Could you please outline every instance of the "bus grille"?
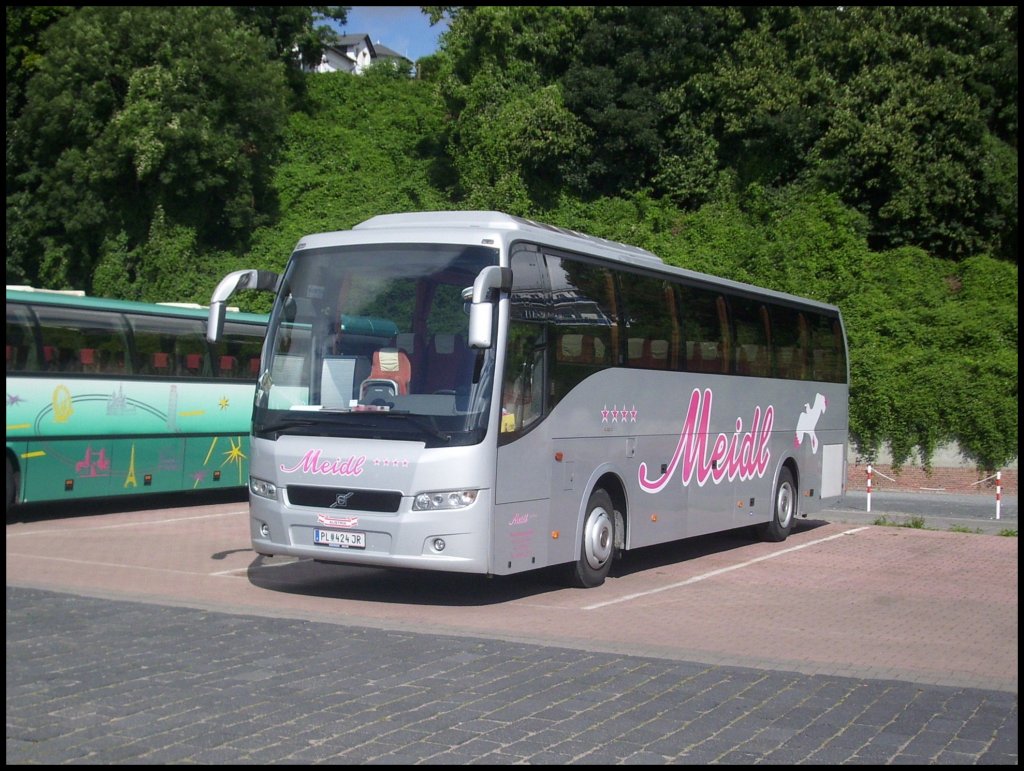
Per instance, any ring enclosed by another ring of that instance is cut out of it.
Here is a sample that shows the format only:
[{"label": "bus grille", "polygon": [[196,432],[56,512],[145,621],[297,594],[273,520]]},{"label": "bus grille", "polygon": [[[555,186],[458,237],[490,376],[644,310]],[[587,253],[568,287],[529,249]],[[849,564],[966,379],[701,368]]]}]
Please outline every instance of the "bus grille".
[{"label": "bus grille", "polygon": [[287,491],[289,502],[294,505],[322,508],[331,508],[341,511],[349,510],[394,513],[398,511],[402,496],[400,492],[392,491],[376,491],[300,486],[288,486]]}]

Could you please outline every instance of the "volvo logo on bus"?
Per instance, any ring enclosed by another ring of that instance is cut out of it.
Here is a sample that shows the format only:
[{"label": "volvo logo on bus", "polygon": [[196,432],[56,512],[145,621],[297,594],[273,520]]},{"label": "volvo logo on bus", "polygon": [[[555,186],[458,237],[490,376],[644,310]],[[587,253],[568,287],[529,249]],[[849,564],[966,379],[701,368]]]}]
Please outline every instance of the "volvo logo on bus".
[{"label": "volvo logo on bus", "polygon": [[350,499],[354,494],[353,490],[348,492],[337,494],[335,502],[330,505],[330,508],[346,508]]}]

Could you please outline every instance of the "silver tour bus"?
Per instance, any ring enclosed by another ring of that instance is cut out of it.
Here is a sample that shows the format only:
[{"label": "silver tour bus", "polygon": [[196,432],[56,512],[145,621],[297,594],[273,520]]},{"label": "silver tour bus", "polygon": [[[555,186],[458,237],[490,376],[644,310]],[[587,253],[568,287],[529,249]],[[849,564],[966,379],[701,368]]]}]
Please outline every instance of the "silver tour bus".
[{"label": "silver tour bus", "polygon": [[242,288],[275,292],[254,402],[249,485],[251,539],[255,552],[349,564],[501,575],[559,565],[575,587],[599,586],[622,551],[735,528],[752,527],[770,542],[786,539],[797,516],[805,516],[845,493],[848,422],[848,353],[840,311],[830,305],[670,266],[645,250],[495,212],[428,212],[376,216],[348,230],[302,237],[282,274],[239,270],[223,278],[212,296],[208,337],[217,341],[227,298]]}]

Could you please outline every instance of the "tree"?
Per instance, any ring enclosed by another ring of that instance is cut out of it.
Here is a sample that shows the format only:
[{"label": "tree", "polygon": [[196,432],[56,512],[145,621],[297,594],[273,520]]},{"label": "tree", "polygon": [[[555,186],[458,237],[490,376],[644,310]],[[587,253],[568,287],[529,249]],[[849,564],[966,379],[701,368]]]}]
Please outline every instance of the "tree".
[{"label": "tree", "polygon": [[21,112],[24,102],[24,90],[27,82],[45,55],[39,51],[39,37],[43,30],[72,11],[72,6],[6,6],[6,117],[8,123]]},{"label": "tree", "polygon": [[1016,7],[774,7],[761,11],[710,70],[680,87],[675,108],[682,119],[711,112],[701,125],[719,145],[719,162],[736,170],[740,188],[752,182],[775,187],[793,184],[834,192],[869,218],[869,244],[881,250],[907,245],[920,246],[935,255],[957,259],[984,252],[1015,260],[1017,238]]},{"label": "tree", "polygon": [[[699,173],[714,172],[706,162],[704,137],[693,137],[685,128],[677,135],[677,117],[671,113],[666,96],[707,68],[744,24],[739,10],[697,6],[598,6],[576,45],[579,51],[559,78],[566,105],[588,129],[591,142],[578,153],[577,189],[586,195],[612,195],[624,191],[636,191],[651,187],[660,173],[662,183],[674,175],[677,182],[691,174],[689,162],[696,155]],[[681,121],[687,127],[700,120],[694,112]]]},{"label": "tree", "polygon": [[[43,31],[72,10],[70,6],[7,6],[5,10],[6,20],[6,122],[7,127],[5,180],[8,199],[15,189],[14,178],[19,165],[12,143],[12,123],[22,112],[25,102],[25,89],[28,81],[45,59],[45,55],[40,51],[40,37]],[[8,244],[7,263],[7,280],[24,281],[27,274],[20,255],[13,255]]]},{"label": "tree", "polygon": [[[784,6],[729,8],[698,6],[496,7],[430,7],[433,16],[446,11],[452,18],[444,53],[451,63],[445,91],[454,118],[451,151],[474,188],[478,179],[516,179],[478,166],[503,159],[480,149],[507,141],[488,134],[503,132],[496,105],[515,103],[522,94],[557,86],[562,106],[576,119],[572,147],[560,146],[558,161],[541,166],[586,199],[648,192],[690,209],[743,194],[752,185],[765,191],[832,192],[867,217],[869,245],[882,251],[910,244],[958,261],[980,252],[1015,261],[1017,241],[1017,11],[1015,7]],[[535,197],[526,169],[511,200]],[[547,200],[531,200],[542,207],[551,199],[550,185],[540,185]]]},{"label": "tree", "polygon": [[140,266],[122,255],[142,256],[138,249],[146,243],[154,222],[193,229],[197,249],[239,246],[274,207],[269,182],[288,108],[283,65],[271,56],[268,43],[223,7],[84,7],[53,24],[41,36],[45,56],[27,85],[25,108],[8,130],[9,153],[19,161],[9,174],[7,217],[8,274],[47,287],[91,288],[94,273],[110,251],[133,286]]},{"label": "tree", "polygon": [[[309,233],[348,228],[374,215],[385,212],[446,209],[452,205],[441,190],[452,177],[444,156],[444,109],[436,89],[427,83],[372,68],[359,77],[340,72],[308,75],[308,110],[293,113],[282,137],[282,162],[275,173],[274,186],[280,200],[280,217],[256,230],[244,264],[237,266],[280,271],[298,240]],[[250,292],[239,295],[240,303],[267,296],[262,293]],[[226,265],[215,275],[222,276],[230,270]]]},{"label": "tree", "polygon": [[521,215],[536,201],[550,202],[570,171],[570,165],[585,141],[586,129],[566,107],[554,78],[565,70],[575,50],[575,41],[594,10],[589,7],[563,6],[484,6],[460,8],[452,17],[438,79],[451,119],[448,153],[458,171],[460,187],[453,194],[471,207],[502,208]]}]

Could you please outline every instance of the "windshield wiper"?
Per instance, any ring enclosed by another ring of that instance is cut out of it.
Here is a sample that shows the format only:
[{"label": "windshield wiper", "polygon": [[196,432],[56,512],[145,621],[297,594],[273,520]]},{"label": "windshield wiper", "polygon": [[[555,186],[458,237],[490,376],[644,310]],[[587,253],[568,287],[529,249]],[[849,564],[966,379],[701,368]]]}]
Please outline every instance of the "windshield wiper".
[{"label": "windshield wiper", "polygon": [[[311,414],[330,416],[328,420],[317,420],[304,417],[300,419],[283,418],[271,421],[262,421],[259,426],[259,432],[290,433],[297,429],[326,429],[330,427],[345,426],[357,427],[366,430],[372,429],[375,421],[366,419],[392,420],[401,419],[407,421],[421,431],[444,443],[449,443],[452,438],[451,434],[438,430],[432,423],[417,415],[405,410],[336,410],[324,409]],[[316,431],[317,435],[322,435],[324,431]],[[376,428],[384,428],[378,424]]]},{"label": "windshield wiper", "polygon": [[391,410],[384,413],[378,413],[387,416],[401,417],[406,419],[414,425],[430,435],[434,438],[446,443],[451,441],[451,434],[440,431],[421,417],[408,411],[399,411]]}]

